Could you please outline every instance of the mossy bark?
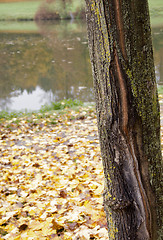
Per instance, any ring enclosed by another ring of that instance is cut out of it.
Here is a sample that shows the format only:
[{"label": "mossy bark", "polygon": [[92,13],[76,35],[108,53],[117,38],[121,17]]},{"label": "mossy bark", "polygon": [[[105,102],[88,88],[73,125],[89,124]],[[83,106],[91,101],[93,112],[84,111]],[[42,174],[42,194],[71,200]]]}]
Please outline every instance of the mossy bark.
[{"label": "mossy bark", "polygon": [[104,204],[108,225],[109,239],[153,239],[151,240],[161,239],[161,213],[162,209],[161,202],[161,159],[160,136],[160,121],[159,108],[153,58],[149,13],[147,0],[105,0],[101,1],[97,0],[86,0],[86,9],[90,54],[93,72],[99,134],[104,170],[105,179]]}]

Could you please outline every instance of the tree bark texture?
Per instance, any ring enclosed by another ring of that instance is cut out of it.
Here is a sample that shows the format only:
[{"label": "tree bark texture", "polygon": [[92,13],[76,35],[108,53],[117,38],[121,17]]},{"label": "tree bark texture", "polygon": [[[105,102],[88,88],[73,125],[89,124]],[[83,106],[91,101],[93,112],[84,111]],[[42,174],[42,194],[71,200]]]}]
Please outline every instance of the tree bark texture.
[{"label": "tree bark texture", "polygon": [[154,67],[148,4],[147,0],[86,0],[86,8],[88,35],[90,54],[92,65],[96,103],[99,135],[105,178],[104,204],[108,225],[109,239],[133,240],[153,239],[151,240],[161,239],[161,212],[163,208],[161,201],[161,160],[160,135],[160,120],[158,99]]}]

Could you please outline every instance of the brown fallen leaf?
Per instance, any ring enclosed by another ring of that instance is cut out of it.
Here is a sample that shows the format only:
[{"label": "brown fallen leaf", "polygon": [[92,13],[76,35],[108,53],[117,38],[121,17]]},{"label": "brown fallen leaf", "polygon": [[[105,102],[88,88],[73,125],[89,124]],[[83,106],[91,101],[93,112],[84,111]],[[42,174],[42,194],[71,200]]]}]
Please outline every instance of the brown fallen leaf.
[{"label": "brown fallen leaf", "polygon": [[60,190],[60,194],[59,192],[60,197],[65,198],[67,197],[67,190],[65,189]]},{"label": "brown fallen leaf", "polygon": [[25,230],[29,227],[28,226],[27,224],[23,224],[19,226],[19,230],[20,232]]}]

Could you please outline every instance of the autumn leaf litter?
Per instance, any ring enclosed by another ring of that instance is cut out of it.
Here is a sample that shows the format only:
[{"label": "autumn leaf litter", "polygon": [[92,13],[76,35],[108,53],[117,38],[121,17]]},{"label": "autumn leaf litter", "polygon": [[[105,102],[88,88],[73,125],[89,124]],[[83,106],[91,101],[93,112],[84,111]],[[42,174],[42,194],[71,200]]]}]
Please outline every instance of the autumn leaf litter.
[{"label": "autumn leaf litter", "polygon": [[[30,116],[8,120],[1,120],[0,125],[0,155],[1,159],[0,164],[1,171],[0,176],[0,239],[8,239],[12,240],[53,239],[81,240],[98,239],[104,240],[108,239],[102,195],[103,189],[103,173],[98,139],[95,112],[93,107],[80,107],[78,110],[54,111],[43,113],[34,114]],[[161,132],[163,133],[163,113],[162,96],[160,96],[161,110]],[[163,134],[161,140],[163,141]]]},{"label": "autumn leaf litter", "polygon": [[66,240],[108,239],[102,195],[103,189],[103,172],[102,167],[94,108],[90,107],[81,107],[77,110],[68,110],[60,112],[55,111],[42,114],[35,114],[17,119],[5,120],[0,123],[1,130],[0,151],[1,160],[0,165],[1,170],[0,177],[0,233],[1,239],[68,239]]}]

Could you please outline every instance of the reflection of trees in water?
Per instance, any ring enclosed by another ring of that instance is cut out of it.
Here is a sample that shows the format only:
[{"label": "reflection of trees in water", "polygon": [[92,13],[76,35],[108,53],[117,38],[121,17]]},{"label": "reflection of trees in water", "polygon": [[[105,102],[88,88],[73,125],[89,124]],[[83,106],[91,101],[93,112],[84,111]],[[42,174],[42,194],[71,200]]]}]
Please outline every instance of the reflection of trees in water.
[{"label": "reflection of trees in water", "polygon": [[[55,64],[54,65],[55,70],[54,77],[51,84],[51,88],[55,94],[57,94],[59,100],[60,99],[73,97],[78,98],[79,86],[85,86],[90,89],[92,88],[92,84],[91,69],[89,61],[88,48],[85,44],[86,40],[86,31],[85,24],[68,23],[66,20],[62,22],[58,22],[54,24],[48,26],[44,23],[43,25],[39,25],[40,30],[42,35],[46,36],[48,39],[48,45],[53,52]],[[87,93],[85,96],[83,95],[82,99],[90,99],[90,95]],[[73,85],[73,91],[71,90]]]},{"label": "reflection of trees in water", "polygon": [[161,51],[160,56],[160,80],[163,85],[163,46],[160,51]]},{"label": "reflection of trees in water", "polygon": [[[1,37],[0,46],[0,108],[4,109],[11,104],[11,97],[13,97],[13,92],[18,95],[21,95],[25,90],[29,93],[35,92],[37,85],[46,92],[41,97],[41,99],[49,99],[49,101],[56,101],[65,98],[73,98],[85,101],[91,101],[94,99],[93,92],[91,70],[89,59],[86,35],[86,30],[85,23],[79,22],[58,21],[54,23],[39,25],[39,28],[41,35],[37,33],[20,34],[12,33],[0,33]],[[153,29],[153,38],[155,62],[157,71],[156,73],[158,81],[163,81],[163,31],[160,29]]]},{"label": "reflection of trees in water", "polygon": [[[40,86],[45,92],[51,91],[55,96],[55,100],[59,100],[65,98],[77,98],[88,101],[93,100],[91,70],[89,62],[88,50],[86,42],[86,32],[85,25],[80,23],[69,23],[67,21],[57,22],[48,25],[38,25],[42,36],[35,33],[26,34],[20,33],[22,34],[10,33],[6,34],[1,33],[0,52],[0,95],[2,99],[6,97],[5,103],[10,101],[6,99],[10,97],[12,91],[21,90],[16,94],[21,94],[26,89],[28,93],[32,93],[36,88],[36,86]],[[157,76],[159,80],[163,81],[163,33],[158,29],[153,29],[153,37],[154,49],[155,63],[157,71]],[[81,89],[79,88],[86,85],[86,89]]]},{"label": "reflection of trees in water", "polygon": [[[1,66],[0,75],[1,97],[5,98],[7,95],[9,98],[11,91],[20,89],[23,91],[25,88],[29,94],[37,87],[35,86],[40,86],[43,90],[47,91],[51,90],[56,97],[57,100],[71,97],[77,98],[78,96],[84,100],[90,100],[93,98],[86,92],[82,93],[81,97],[79,90],[79,86],[85,86],[89,89],[92,89],[92,83],[91,70],[89,62],[88,49],[86,44],[84,44],[86,40],[86,32],[85,25],[79,24],[70,24],[60,22],[57,24],[51,24],[48,29],[47,25],[39,26],[43,37],[35,33],[25,34],[21,33],[21,34],[12,33],[4,34],[1,33],[1,38],[0,49],[4,49],[0,53],[0,62]],[[10,42],[11,44],[6,44]]]},{"label": "reflection of trees in water", "polygon": [[0,98],[0,109],[3,110],[7,110],[9,105],[11,104],[11,99],[7,97],[5,98]]},{"label": "reflection of trees in water", "polygon": [[158,83],[162,85],[163,85],[163,41],[162,43],[162,48],[160,48],[158,52],[156,51],[154,55],[156,64],[156,78]]},{"label": "reflection of trees in water", "polygon": [[[35,47],[37,43],[39,34],[34,34],[34,36],[32,37],[25,34],[19,34],[19,35],[12,33],[14,34],[4,34],[3,42],[0,43],[3,48],[3,52],[0,52],[1,73],[0,78],[0,82],[3,86],[3,90],[5,88],[6,82],[6,81],[9,82],[10,87],[7,92],[5,90],[5,93],[9,93],[13,90],[22,89],[22,91],[27,88],[27,91],[31,91],[37,86],[38,78],[39,68],[41,68],[41,62],[38,58],[38,53],[39,55],[37,48]],[[9,45],[5,43],[9,40],[7,39],[11,40],[12,44],[13,45]]]},{"label": "reflection of trees in water", "polygon": [[[18,33],[1,33],[0,50],[0,98],[0,107],[10,105],[11,92],[18,90],[16,94],[21,94],[25,89],[28,93],[32,93],[38,85],[48,94],[51,100],[60,100],[64,98],[76,98],[85,101],[92,101],[93,97],[92,80],[86,36],[86,30],[85,23],[81,22],[56,21],[52,23],[47,22],[43,24],[39,23],[39,30],[41,34],[35,33]],[[159,29],[153,29],[153,38],[155,62],[156,68],[158,72],[157,77],[163,81],[163,32]]]}]

